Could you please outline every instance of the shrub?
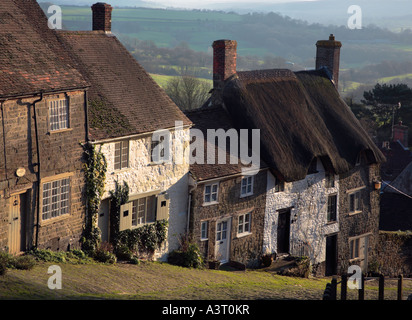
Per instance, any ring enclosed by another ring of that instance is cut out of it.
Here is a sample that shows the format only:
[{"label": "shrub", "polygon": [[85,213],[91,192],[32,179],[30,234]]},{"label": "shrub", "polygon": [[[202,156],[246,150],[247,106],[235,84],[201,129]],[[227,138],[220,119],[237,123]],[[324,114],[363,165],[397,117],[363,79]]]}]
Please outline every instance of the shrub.
[{"label": "shrub", "polygon": [[12,262],[13,267],[20,270],[30,270],[34,267],[36,262],[34,257],[29,255],[22,255],[24,256],[20,256],[13,259]]},{"label": "shrub", "polygon": [[192,242],[187,236],[182,236],[181,239],[180,246],[179,250],[175,250],[169,253],[168,258],[168,263],[176,265],[191,268],[202,268],[204,265],[204,261],[201,255],[200,250],[197,244]]},{"label": "shrub", "polygon": [[117,259],[125,261],[128,261],[132,259],[133,255],[132,251],[125,245],[119,245],[121,246],[117,247],[115,252]]},{"label": "shrub", "polygon": [[132,264],[139,265],[140,263],[140,259],[139,261],[138,257],[134,256],[128,261]]},{"label": "shrub", "polygon": [[93,257],[96,261],[106,263],[114,264],[117,260],[116,256],[113,252],[113,248],[112,247],[109,243],[105,242],[104,241],[95,251]]},{"label": "shrub", "polygon": [[29,254],[33,256],[38,260],[40,261],[51,262],[66,262],[66,256],[65,252],[59,252],[53,251],[49,249],[35,249],[29,252]]},{"label": "shrub", "polygon": [[10,259],[8,254],[4,252],[0,252],[0,276],[1,276],[5,275],[7,271],[7,267],[9,263],[9,259]]}]

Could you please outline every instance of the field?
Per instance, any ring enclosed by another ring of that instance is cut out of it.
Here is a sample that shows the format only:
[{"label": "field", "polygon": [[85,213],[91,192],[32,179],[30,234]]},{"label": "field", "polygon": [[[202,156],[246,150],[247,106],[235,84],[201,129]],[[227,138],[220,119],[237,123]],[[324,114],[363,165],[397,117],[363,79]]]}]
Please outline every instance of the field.
[{"label": "field", "polygon": [[[189,43],[192,50],[206,52],[214,40],[226,37],[230,37],[230,32],[223,34],[217,30],[215,31],[210,27],[218,23],[221,25],[227,24],[227,30],[230,30],[230,26],[232,22],[238,22],[242,19],[240,15],[213,11],[199,11],[163,10],[144,8],[114,8],[112,15],[112,28],[114,33],[118,32],[133,39],[153,41],[158,47],[173,47],[183,41]],[[92,18],[91,9],[86,7],[62,6],[63,22],[66,28],[76,30],[90,28]],[[239,54],[254,54],[262,52],[266,50],[243,46]],[[134,22],[131,28],[128,22]]]},{"label": "field", "polygon": [[[327,283],[331,278],[297,278],[278,275],[263,269],[242,271],[224,270],[191,269],[174,266],[166,263],[154,262],[142,262],[138,265],[119,263],[108,265],[100,263],[89,263],[83,264],[38,262],[32,270],[22,270],[10,269],[4,276],[0,276],[0,299],[22,299],[37,300],[41,299],[76,300],[116,299],[125,300],[264,300],[321,300]],[[49,278],[48,267],[54,264],[60,265],[62,272],[62,289],[50,290],[47,285]],[[365,300],[377,300],[378,286],[376,281],[369,281],[366,287]],[[385,289],[385,299],[396,300],[396,283]],[[412,293],[412,281],[405,281],[404,297]],[[348,290],[348,299],[357,300],[357,294],[355,290]]]}]

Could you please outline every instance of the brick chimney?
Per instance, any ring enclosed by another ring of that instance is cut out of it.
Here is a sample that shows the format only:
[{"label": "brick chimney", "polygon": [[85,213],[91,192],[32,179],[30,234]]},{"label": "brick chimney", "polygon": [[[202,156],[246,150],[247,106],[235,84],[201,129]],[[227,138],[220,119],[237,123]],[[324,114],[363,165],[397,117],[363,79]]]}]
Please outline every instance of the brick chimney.
[{"label": "brick chimney", "polygon": [[316,58],[316,70],[323,68],[321,67],[326,67],[330,73],[334,84],[337,90],[338,89],[339,71],[340,53],[340,49],[342,45],[341,42],[335,40],[334,34],[330,34],[329,40],[321,40],[317,41],[316,45],[317,49]]},{"label": "brick chimney", "polygon": [[218,40],[213,42],[213,80],[214,88],[220,87],[224,81],[234,74],[236,73],[237,46],[237,42],[233,40]]},{"label": "brick chimney", "polygon": [[112,7],[108,4],[100,2],[94,4],[91,8],[93,13],[93,30],[96,31],[105,31],[106,33],[110,33],[111,31],[111,17]]},{"label": "brick chimney", "polygon": [[404,147],[408,147],[408,126],[403,125],[402,121],[401,120],[398,124],[393,126],[393,141],[400,141]]}]

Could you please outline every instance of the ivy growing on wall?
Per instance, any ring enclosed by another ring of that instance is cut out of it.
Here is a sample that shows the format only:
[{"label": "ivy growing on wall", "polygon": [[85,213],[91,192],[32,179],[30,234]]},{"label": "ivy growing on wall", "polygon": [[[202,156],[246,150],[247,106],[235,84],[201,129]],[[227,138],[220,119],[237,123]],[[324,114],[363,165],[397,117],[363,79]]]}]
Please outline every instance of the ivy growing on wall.
[{"label": "ivy growing on wall", "polygon": [[84,163],[83,167],[85,175],[86,188],[87,208],[86,218],[82,241],[82,247],[84,251],[89,253],[95,251],[100,242],[100,230],[97,225],[98,213],[104,191],[104,187],[106,178],[107,164],[104,154],[101,151],[101,146],[98,151],[95,145],[88,143],[82,145],[84,152]]},{"label": "ivy growing on wall", "polygon": [[124,181],[122,186],[116,180],[115,185],[115,191],[109,191],[111,196],[110,207],[110,241],[116,248],[118,245],[119,238],[120,216],[121,212],[120,211],[121,205],[122,205],[128,202],[129,194],[129,188],[128,183]]},{"label": "ivy growing on wall", "polygon": [[131,252],[137,252],[141,256],[143,255],[151,259],[156,249],[160,249],[162,245],[166,239],[167,235],[168,221],[166,220],[159,220],[154,223],[145,225],[141,227],[134,229],[123,230],[119,234],[118,242],[118,246],[126,246]]}]

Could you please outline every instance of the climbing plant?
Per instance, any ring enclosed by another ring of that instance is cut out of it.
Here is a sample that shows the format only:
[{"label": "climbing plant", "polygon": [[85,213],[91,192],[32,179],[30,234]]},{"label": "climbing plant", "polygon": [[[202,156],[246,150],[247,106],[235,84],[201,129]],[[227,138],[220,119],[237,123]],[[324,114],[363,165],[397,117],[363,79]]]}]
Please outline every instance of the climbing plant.
[{"label": "climbing plant", "polygon": [[115,191],[109,191],[111,197],[110,206],[110,241],[116,248],[118,245],[119,238],[120,216],[120,209],[122,205],[128,202],[129,194],[129,187],[126,181],[123,182],[123,185],[118,185],[120,184],[115,180]]},{"label": "climbing plant", "polygon": [[97,225],[97,220],[99,209],[104,191],[104,187],[106,178],[107,164],[104,154],[101,151],[101,147],[97,150],[95,145],[88,143],[82,145],[84,152],[84,163],[83,167],[85,175],[87,206],[87,211],[85,224],[82,241],[82,247],[84,251],[90,253],[95,251],[100,241],[100,230]]}]

